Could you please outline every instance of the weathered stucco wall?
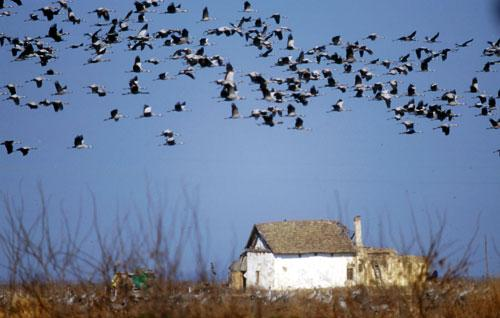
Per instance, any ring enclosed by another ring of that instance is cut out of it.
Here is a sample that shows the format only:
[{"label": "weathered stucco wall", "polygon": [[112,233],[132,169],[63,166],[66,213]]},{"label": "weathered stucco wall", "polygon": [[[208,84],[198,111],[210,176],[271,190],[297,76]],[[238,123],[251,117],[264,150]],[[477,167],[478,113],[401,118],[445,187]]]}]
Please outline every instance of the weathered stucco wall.
[{"label": "weathered stucco wall", "polygon": [[425,278],[426,269],[424,259],[420,257],[408,255],[399,255],[393,251],[382,253],[379,252],[371,253],[366,250],[360,250],[356,259],[357,264],[356,269],[356,283],[366,285],[383,285],[387,286],[391,285],[406,286]]},{"label": "weathered stucco wall", "polygon": [[272,289],[296,289],[305,288],[309,289],[316,288],[328,288],[345,286],[347,279],[347,264],[353,261],[353,256],[337,255],[333,256],[329,255],[319,255],[308,254],[299,256],[297,255],[276,255],[274,262],[274,283]]},{"label": "weathered stucco wall", "polygon": [[266,252],[247,252],[247,270],[244,275],[246,279],[246,286],[251,287],[266,288],[264,289],[272,288],[273,284],[274,276],[274,257],[272,253]]}]

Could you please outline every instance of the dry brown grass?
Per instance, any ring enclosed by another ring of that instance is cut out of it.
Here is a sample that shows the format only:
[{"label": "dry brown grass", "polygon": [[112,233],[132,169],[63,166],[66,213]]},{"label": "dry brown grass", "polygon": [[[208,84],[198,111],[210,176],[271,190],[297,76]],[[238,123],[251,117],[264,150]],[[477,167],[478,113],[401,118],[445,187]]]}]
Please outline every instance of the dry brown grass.
[{"label": "dry brown grass", "polygon": [[[93,284],[65,284],[20,286],[15,289],[3,286],[1,290],[0,317],[200,317],[500,317],[500,279],[489,279],[480,281],[470,280],[459,280],[443,284],[439,281],[427,282],[422,294],[417,294],[413,288],[371,288],[355,287],[316,291],[279,292],[257,291],[237,292],[216,284],[196,284],[179,282],[175,284],[159,283],[150,287],[140,300],[131,296],[112,303],[108,286]],[[419,304],[422,300],[424,304],[422,310]]]}]

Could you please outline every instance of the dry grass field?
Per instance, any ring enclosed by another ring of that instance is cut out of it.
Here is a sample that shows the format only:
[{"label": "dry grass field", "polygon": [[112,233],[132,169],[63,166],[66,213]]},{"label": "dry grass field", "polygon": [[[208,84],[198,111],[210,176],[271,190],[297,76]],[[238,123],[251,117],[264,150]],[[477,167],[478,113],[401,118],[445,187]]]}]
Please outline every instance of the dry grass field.
[{"label": "dry grass field", "polygon": [[0,292],[0,317],[500,317],[500,280],[496,279],[478,280],[459,280],[446,282],[437,280],[408,288],[365,288],[361,287],[320,290],[273,292],[258,290],[249,290],[245,292],[233,291],[222,285],[211,283],[204,284],[156,282],[141,294],[132,292],[113,298],[110,286],[94,284],[33,284],[12,288],[8,286],[2,286]]}]

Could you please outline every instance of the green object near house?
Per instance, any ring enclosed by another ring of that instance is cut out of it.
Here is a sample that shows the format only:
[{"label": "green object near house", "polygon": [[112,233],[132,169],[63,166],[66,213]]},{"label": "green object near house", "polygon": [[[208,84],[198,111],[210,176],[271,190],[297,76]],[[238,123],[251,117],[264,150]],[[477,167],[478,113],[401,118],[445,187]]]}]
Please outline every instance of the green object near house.
[{"label": "green object near house", "polygon": [[149,287],[148,284],[147,284],[150,279],[152,279],[152,275],[146,272],[140,272],[142,273],[133,274],[131,278],[133,285],[135,289],[145,289]]}]

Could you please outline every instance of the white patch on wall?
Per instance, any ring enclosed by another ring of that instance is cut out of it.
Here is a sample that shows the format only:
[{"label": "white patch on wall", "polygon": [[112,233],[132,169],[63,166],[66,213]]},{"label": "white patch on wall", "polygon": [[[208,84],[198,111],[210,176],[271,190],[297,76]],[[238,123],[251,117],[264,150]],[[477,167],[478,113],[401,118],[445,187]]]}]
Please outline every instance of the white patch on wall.
[{"label": "white patch on wall", "polygon": [[247,271],[245,275],[247,286],[252,286],[267,289],[279,290],[294,289],[302,289],[342,287],[347,285],[347,271],[348,265],[352,263],[354,259],[354,255],[328,254],[322,254],[316,255],[312,254],[294,255],[275,255],[271,253],[263,252],[247,252]]},{"label": "white patch on wall", "polygon": [[321,255],[308,254],[299,256],[297,255],[276,255],[274,261],[275,268],[274,281],[272,289],[279,289],[318,288],[326,288],[346,286],[347,280],[347,272],[348,264],[352,262],[354,257],[350,255],[335,255],[325,254]]}]

